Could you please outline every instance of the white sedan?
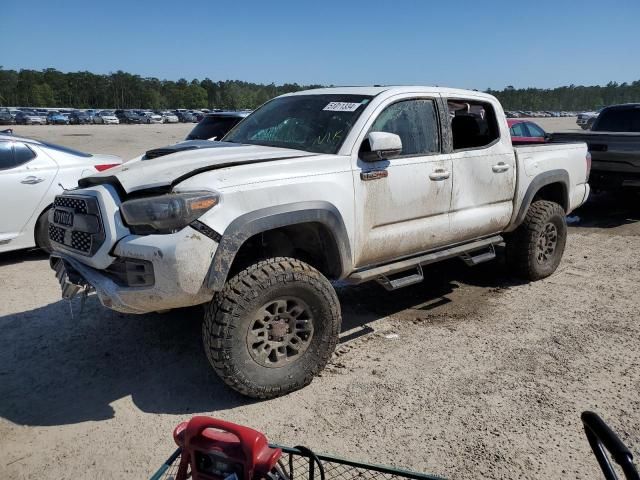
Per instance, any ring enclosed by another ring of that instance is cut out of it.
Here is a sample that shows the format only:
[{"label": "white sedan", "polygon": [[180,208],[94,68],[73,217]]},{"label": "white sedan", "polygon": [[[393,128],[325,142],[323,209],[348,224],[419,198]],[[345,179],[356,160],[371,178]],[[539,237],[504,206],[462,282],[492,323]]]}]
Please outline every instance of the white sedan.
[{"label": "white sedan", "polygon": [[119,124],[119,120],[112,111],[100,111],[94,115],[93,119],[93,123],[98,124]]},{"label": "white sedan", "polygon": [[142,119],[143,122],[149,124],[159,124],[163,123],[163,117],[160,115],[156,114],[152,112],[144,112]]},{"label": "white sedan", "polygon": [[163,119],[163,123],[179,123],[179,118],[172,112],[168,111],[164,111],[160,113]]},{"label": "white sedan", "polygon": [[48,214],[56,196],[65,190],[75,188],[79,179],[121,164],[123,159],[110,155],[91,155],[60,146],[0,133],[0,205],[4,205],[0,210],[0,252],[4,252],[37,246],[45,250],[49,250],[48,230]]}]

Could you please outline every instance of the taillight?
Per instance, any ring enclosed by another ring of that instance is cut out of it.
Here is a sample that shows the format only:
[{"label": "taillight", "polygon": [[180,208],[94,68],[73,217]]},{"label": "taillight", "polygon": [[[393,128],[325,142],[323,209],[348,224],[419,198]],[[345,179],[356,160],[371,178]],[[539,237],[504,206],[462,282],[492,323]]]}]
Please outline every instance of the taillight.
[{"label": "taillight", "polygon": [[97,171],[101,172],[111,168],[120,165],[118,164],[98,164],[100,165],[95,165],[94,167]]},{"label": "taillight", "polygon": [[586,181],[590,180],[589,179],[591,169],[592,161],[592,157],[590,152],[587,152],[586,157],[586,171],[587,169],[586,177]]}]

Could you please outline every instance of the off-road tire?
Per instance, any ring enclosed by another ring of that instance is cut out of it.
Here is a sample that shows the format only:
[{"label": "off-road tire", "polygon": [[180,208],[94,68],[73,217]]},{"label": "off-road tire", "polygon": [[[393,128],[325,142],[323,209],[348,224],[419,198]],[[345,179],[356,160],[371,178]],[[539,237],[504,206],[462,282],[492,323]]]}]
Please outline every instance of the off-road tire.
[{"label": "off-road tire", "polygon": [[[506,248],[507,262],[513,273],[527,280],[534,281],[547,277],[555,271],[561,261],[566,242],[567,230],[565,211],[560,205],[554,202],[539,199],[531,204],[521,225],[506,238]],[[546,255],[542,252],[540,245],[544,243],[549,231],[555,232],[556,240],[554,250]]]},{"label": "off-road tire", "polygon": [[[233,276],[206,307],[203,325],[203,338],[205,351],[210,363],[218,375],[229,387],[246,396],[261,399],[277,397],[302,388],[310,383],[315,375],[324,369],[336,346],[341,324],[341,315],[339,302],[333,286],[318,270],[295,258],[276,257],[254,263]],[[256,359],[250,344],[251,332],[264,305],[284,298],[298,298],[308,306],[313,330],[305,351],[290,362],[276,368],[262,365]]]},{"label": "off-road tire", "polygon": [[41,214],[36,223],[35,230],[35,240],[36,246],[44,251],[48,254],[52,253],[52,249],[49,237],[48,226],[49,228],[48,215],[49,211],[48,209]]}]

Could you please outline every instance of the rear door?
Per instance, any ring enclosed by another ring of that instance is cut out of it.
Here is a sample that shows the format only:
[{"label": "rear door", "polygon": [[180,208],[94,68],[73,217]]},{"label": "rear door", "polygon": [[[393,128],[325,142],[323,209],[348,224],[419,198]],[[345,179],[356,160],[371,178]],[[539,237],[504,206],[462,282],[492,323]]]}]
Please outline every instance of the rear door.
[{"label": "rear door", "polygon": [[438,95],[401,95],[379,106],[373,114],[357,145],[363,145],[369,132],[374,131],[394,133],[400,136],[403,146],[402,155],[391,159],[365,163],[358,155],[354,167],[354,176],[357,240],[358,249],[355,253],[356,267],[362,267],[421,252],[447,243],[450,238],[449,220],[448,216],[452,189],[452,168],[450,156],[442,151]]},{"label": "rear door", "polygon": [[512,212],[512,203],[516,184],[515,155],[510,141],[503,141],[509,139],[509,131],[505,121],[498,121],[497,112],[501,112],[499,106],[484,98],[448,98],[447,103],[449,111],[452,150],[451,157],[453,169],[453,190],[451,202],[451,230],[456,241],[464,241],[500,232],[509,224]]},{"label": "rear door", "polygon": [[36,210],[52,183],[57,173],[57,164],[50,158],[42,153],[38,154],[37,148],[31,148],[22,142],[12,141],[0,141],[0,204],[7,207],[0,209],[0,243],[7,243],[20,234],[24,227],[34,215],[39,214]]}]

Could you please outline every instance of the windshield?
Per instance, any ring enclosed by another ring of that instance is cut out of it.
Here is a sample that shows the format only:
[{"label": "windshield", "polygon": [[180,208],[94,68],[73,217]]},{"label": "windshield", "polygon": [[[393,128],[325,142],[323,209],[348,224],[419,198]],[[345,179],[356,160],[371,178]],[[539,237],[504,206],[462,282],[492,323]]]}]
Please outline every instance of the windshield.
[{"label": "windshield", "polygon": [[363,95],[336,94],[326,95],[296,95],[277,98],[267,103],[250,115],[226,135],[223,141],[247,144],[271,146],[295,149],[317,153],[336,153],[353,125],[372,97]]},{"label": "windshield", "polygon": [[597,120],[592,130],[597,131],[624,132],[640,132],[640,106],[632,106],[634,107],[615,108],[604,111]]}]

